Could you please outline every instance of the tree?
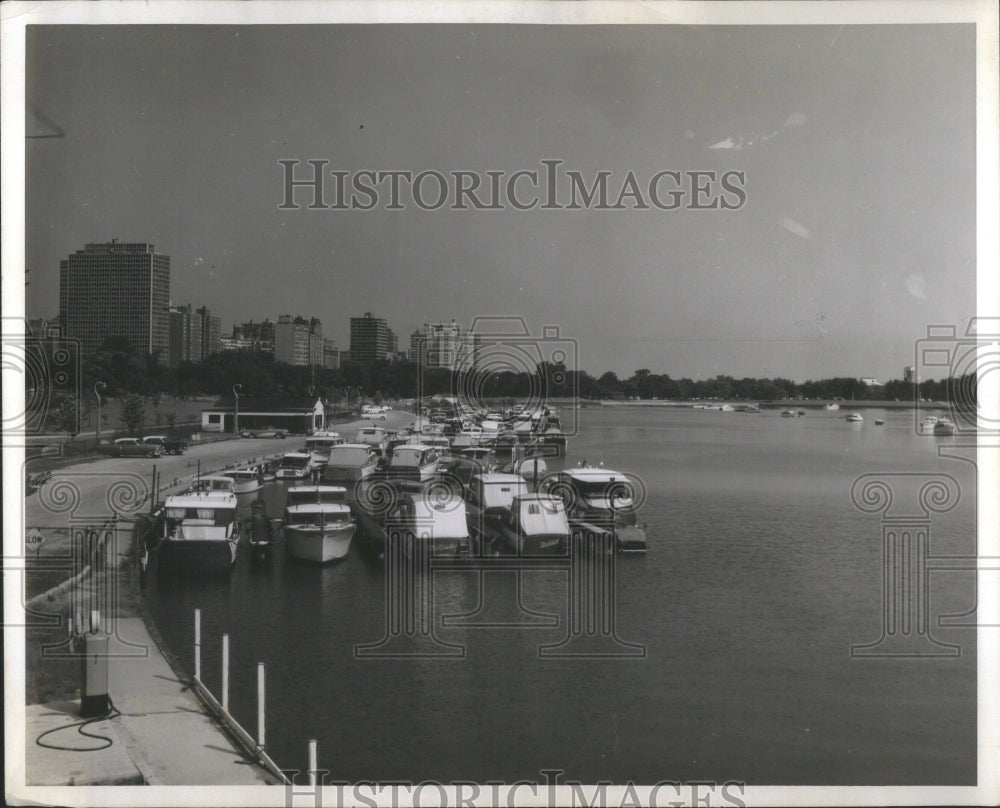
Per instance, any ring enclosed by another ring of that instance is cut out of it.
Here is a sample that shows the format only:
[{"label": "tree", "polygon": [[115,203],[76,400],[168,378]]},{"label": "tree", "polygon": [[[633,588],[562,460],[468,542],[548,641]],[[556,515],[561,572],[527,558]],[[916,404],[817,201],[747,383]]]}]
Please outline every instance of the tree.
[{"label": "tree", "polygon": [[145,422],[145,398],[137,394],[130,394],[121,400],[121,420],[125,429],[131,434],[136,434],[140,432]]},{"label": "tree", "polygon": [[50,415],[50,424],[59,431],[64,431],[74,436],[79,432],[80,412],[79,400],[74,396],[65,396],[59,400]]}]

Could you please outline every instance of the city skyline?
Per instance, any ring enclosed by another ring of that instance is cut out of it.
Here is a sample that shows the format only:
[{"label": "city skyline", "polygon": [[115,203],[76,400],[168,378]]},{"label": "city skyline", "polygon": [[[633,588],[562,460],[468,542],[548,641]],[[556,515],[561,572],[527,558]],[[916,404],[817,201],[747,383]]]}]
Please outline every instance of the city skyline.
[{"label": "city skyline", "polygon": [[[577,343],[581,369],[627,375],[642,367],[677,377],[747,376],[801,379],[846,376],[895,378],[930,324],[954,323],[961,332],[975,312],[974,37],[969,26],[801,26],[792,28],[528,27],[513,36],[501,26],[383,26],[367,27],[45,27],[28,30],[27,72],[29,133],[55,120],[65,136],[27,141],[27,317],[51,316],[57,258],[94,237],[152,241],[173,257],[176,300],[197,300],[230,323],[266,308],[306,312],[326,323],[337,344],[347,345],[349,318],[370,309],[397,326],[396,335],[447,317],[467,324],[480,315],[522,316],[535,334],[552,324]],[[297,160],[298,177],[312,158],[346,171],[505,172],[547,169],[542,160],[562,161],[559,194],[569,196],[564,172],[578,171],[588,184],[609,171],[612,200],[631,172],[646,183],[657,171],[744,173],[745,203],[735,210],[423,210],[308,210],[308,193],[297,210],[280,210],[285,194],[282,160]],[[378,69],[358,69],[373,57]]]}]

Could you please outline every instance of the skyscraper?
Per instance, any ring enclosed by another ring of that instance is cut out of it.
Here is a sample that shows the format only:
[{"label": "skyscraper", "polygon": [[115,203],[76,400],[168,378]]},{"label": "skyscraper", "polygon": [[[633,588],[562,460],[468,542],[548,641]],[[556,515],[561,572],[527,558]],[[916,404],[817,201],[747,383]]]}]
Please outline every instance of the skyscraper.
[{"label": "skyscraper", "polygon": [[280,315],[277,323],[274,328],[274,354],[276,360],[299,366],[324,365],[323,341],[321,321],[314,317],[307,320],[300,316]]},{"label": "skyscraper", "polygon": [[352,362],[365,362],[385,359],[389,346],[389,331],[386,320],[374,317],[371,312],[366,312],[363,317],[352,317],[350,321],[350,358]]},{"label": "skyscraper", "polygon": [[472,367],[475,363],[478,341],[478,337],[452,320],[450,323],[425,324],[423,330],[414,333],[411,337],[411,353],[417,345],[422,352],[419,361],[426,367],[439,367],[454,370]]},{"label": "skyscraper", "polygon": [[122,243],[113,238],[110,242],[88,244],[60,262],[60,319],[67,337],[79,339],[82,357],[92,356],[109,337],[125,338],[139,355],[160,352],[164,364],[168,359],[169,335],[170,258],[156,252],[153,243]]}]

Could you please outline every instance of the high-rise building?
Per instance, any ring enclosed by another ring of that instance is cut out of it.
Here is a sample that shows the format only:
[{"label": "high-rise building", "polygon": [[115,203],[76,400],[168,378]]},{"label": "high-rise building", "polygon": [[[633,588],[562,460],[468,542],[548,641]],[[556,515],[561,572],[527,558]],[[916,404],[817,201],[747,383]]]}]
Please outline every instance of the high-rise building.
[{"label": "high-rise building", "polygon": [[474,333],[461,327],[453,320],[449,323],[425,324],[423,330],[414,333],[411,337],[411,356],[419,356],[413,353],[415,343],[422,352],[420,360],[425,367],[440,367],[452,370],[471,368],[475,362],[478,338]]},{"label": "high-rise building", "polygon": [[196,312],[200,327],[200,360],[204,360],[208,356],[221,350],[220,338],[221,334],[221,317],[211,315],[207,307],[200,307]]},{"label": "high-rise building", "polygon": [[308,320],[300,316],[281,315],[274,327],[274,354],[276,360],[299,366],[324,365],[324,356],[321,320],[314,317]]},{"label": "high-rise building", "polygon": [[425,341],[425,332],[419,328],[411,334],[410,341],[409,361],[416,363],[425,364],[426,359],[424,351]]},{"label": "high-rise building", "polygon": [[211,354],[222,350],[220,331],[221,325],[219,316],[212,316],[206,306],[195,310],[191,304],[184,306],[170,306],[169,311],[169,338],[168,363],[172,367],[183,361],[190,362],[201,362]]},{"label": "high-rise building", "polygon": [[384,319],[374,317],[371,312],[366,312],[363,317],[352,317],[350,321],[350,359],[354,362],[366,362],[385,359],[388,354],[390,329]]},{"label": "high-rise building", "polygon": [[904,367],[903,374],[903,381],[905,382],[912,383],[915,379],[915,370],[913,366]]},{"label": "high-rise building", "polygon": [[252,321],[233,326],[232,342],[240,347],[272,354],[274,353],[275,323],[266,318],[263,322],[256,323]]},{"label": "high-rise building", "polygon": [[323,367],[329,369],[338,369],[340,366],[340,353],[337,348],[334,340],[323,339]]},{"label": "high-rise building", "polygon": [[79,339],[82,357],[92,356],[109,337],[125,338],[139,355],[158,353],[167,361],[169,349],[170,258],[156,252],[153,243],[122,243],[113,238],[110,242],[88,244],[60,262],[60,320],[67,337]]}]

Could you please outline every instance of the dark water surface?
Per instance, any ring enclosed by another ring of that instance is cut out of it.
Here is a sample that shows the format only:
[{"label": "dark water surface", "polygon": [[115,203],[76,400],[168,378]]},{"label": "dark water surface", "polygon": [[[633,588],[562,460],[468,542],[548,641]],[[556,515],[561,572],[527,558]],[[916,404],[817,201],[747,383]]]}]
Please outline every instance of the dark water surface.
[{"label": "dark water surface", "polygon": [[[962,499],[947,513],[931,515],[931,554],[965,556],[975,554],[976,470],[968,461],[940,457],[937,448],[955,439],[915,435],[912,413],[866,410],[864,424],[846,424],[841,413],[812,412],[801,418],[689,410],[588,408],[581,412],[581,434],[570,440],[568,462],[587,461],[640,475],[648,492],[639,517],[649,524],[649,553],[617,557],[615,631],[621,641],[646,647],[644,658],[540,658],[539,647],[557,645],[568,635],[568,571],[524,571],[518,609],[517,572],[438,571],[433,574],[434,633],[441,644],[464,647],[463,658],[355,658],[355,645],[378,643],[386,633],[386,570],[354,548],[343,564],[322,568],[295,562],[279,551],[269,569],[252,566],[244,546],[232,575],[177,580],[152,577],[146,595],[160,632],[187,670],[193,671],[193,609],[202,609],[203,680],[219,693],[222,633],[231,635],[231,710],[252,732],[256,726],[256,662],[267,663],[268,751],[283,768],[307,768],[307,739],[319,739],[319,765],[336,780],[539,780],[542,769],[560,769],[577,781],[738,780],[753,784],[974,784],[976,780],[976,646],[973,628],[937,626],[938,615],[966,613],[976,604],[975,575],[969,571],[931,572],[928,606],[934,639],[961,646],[956,658],[852,658],[851,645],[875,642],[882,634],[882,514],[863,512],[852,504],[852,484],[863,473],[907,473],[952,477]],[[480,621],[541,623],[508,627],[442,626],[442,618],[475,611],[486,581]],[[285,488],[271,483],[260,493],[271,515],[280,516]],[[895,508],[913,511],[898,491]]]}]

